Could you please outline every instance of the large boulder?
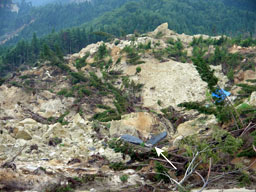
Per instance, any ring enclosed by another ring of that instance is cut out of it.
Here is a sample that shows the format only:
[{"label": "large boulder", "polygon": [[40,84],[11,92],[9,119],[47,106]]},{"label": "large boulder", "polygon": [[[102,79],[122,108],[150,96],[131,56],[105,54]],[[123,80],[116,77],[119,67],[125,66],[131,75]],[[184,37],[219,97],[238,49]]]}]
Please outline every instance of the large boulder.
[{"label": "large boulder", "polygon": [[17,130],[15,134],[15,138],[18,139],[31,140],[32,138],[32,137],[29,131],[25,129],[21,128],[17,129]]},{"label": "large boulder", "polygon": [[69,137],[70,133],[69,135],[68,130],[63,127],[60,123],[55,123],[57,124],[50,125],[48,130],[47,131],[43,136],[43,138],[47,138],[60,137],[62,138]]},{"label": "large boulder", "polygon": [[54,115],[54,117],[58,116],[62,113],[64,112],[65,108],[65,106],[59,98],[55,99],[51,99],[47,101],[42,101],[42,103],[40,107],[40,112],[38,112],[39,114],[45,118],[53,117]]},{"label": "large boulder", "polygon": [[[198,73],[193,64],[186,63],[182,63],[171,60],[167,62],[160,63],[154,59],[147,59],[144,64],[140,64],[141,70],[140,75],[133,76],[136,72],[136,66],[128,66],[124,71],[126,74],[131,76],[131,79],[138,83],[144,84],[142,92],[142,101],[144,107],[151,108],[157,111],[160,111],[160,109],[165,108],[171,105],[175,108],[177,108],[177,105],[183,102],[199,102],[205,100],[205,95],[207,88],[207,82],[202,81]],[[159,106],[159,100],[162,103]]]},{"label": "large boulder", "polygon": [[164,23],[160,25],[153,31],[153,34],[157,36],[158,34],[162,34],[162,35],[166,34],[166,33],[168,30],[168,23]]},{"label": "large boulder", "polygon": [[158,134],[165,131],[169,132],[173,131],[173,128],[171,124],[167,125],[163,122],[160,121],[156,116],[146,112],[139,112],[137,113],[133,113],[126,115],[122,116],[122,120],[112,121],[111,123],[110,130],[109,130],[111,138],[112,137],[118,137],[127,134],[134,136],[139,137],[145,141],[151,137],[151,135]]},{"label": "large boulder", "polygon": [[177,135],[179,136],[183,136],[183,137],[192,135],[200,133],[209,129],[218,124],[217,120],[214,115],[206,115],[202,114],[197,117],[197,118],[186,122],[181,124],[177,127]]}]

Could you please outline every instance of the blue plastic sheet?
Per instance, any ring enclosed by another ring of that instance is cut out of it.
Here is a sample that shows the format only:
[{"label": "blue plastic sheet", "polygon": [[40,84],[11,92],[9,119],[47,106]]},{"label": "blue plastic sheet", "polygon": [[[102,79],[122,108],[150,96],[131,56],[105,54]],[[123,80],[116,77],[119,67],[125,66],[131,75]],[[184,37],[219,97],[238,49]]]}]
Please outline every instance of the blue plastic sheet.
[{"label": "blue plastic sheet", "polygon": [[167,132],[162,132],[164,133],[161,133],[157,135],[154,136],[146,142],[146,146],[153,146],[163,139],[167,136]]},{"label": "blue plastic sheet", "polygon": [[223,101],[226,97],[231,95],[231,93],[227,91],[226,91],[223,89],[218,89],[213,93],[212,94],[213,99],[214,97],[217,98],[217,102],[219,102]]},{"label": "blue plastic sheet", "polygon": [[[163,132],[157,135],[155,135],[145,143],[145,146],[149,147],[153,146],[163,139],[167,136],[167,132]],[[122,135],[121,138],[122,140],[135,144],[139,144],[137,145],[143,144],[143,141],[137,137],[126,134],[124,135]]]},{"label": "blue plastic sheet", "polygon": [[135,144],[141,144],[144,142],[142,140],[137,137],[126,134],[124,135],[122,135],[121,138],[122,139],[125,141]]}]

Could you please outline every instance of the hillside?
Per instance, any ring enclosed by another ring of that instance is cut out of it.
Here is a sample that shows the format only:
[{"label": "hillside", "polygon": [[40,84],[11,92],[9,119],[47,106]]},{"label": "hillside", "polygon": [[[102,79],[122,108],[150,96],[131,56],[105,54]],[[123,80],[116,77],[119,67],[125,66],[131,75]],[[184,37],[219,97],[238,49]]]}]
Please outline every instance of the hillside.
[{"label": "hillside", "polygon": [[151,30],[161,23],[167,21],[170,27],[179,33],[194,34],[198,34],[202,33],[210,35],[233,35],[255,33],[255,27],[254,23],[255,17],[255,12],[251,9],[256,5],[251,1],[245,1],[239,0],[235,2],[224,0],[211,1],[205,0],[195,0],[197,1],[185,0],[180,1],[174,0],[170,1],[124,0],[119,1],[115,0],[108,1],[104,0],[95,0],[93,1],[71,1],[65,5],[65,1],[61,3],[46,4],[46,6],[34,7],[29,3],[19,3],[16,5],[20,8],[18,13],[1,13],[0,17],[4,20],[4,18],[8,18],[9,22],[3,23],[0,27],[3,31],[0,31],[0,39],[3,39],[5,35],[14,31],[21,26],[28,23],[32,20],[36,20],[32,24],[27,26],[21,31],[11,38],[4,44],[14,44],[23,39],[28,40],[32,38],[34,32],[40,37],[48,34],[53,31],[59,31],[68,28],[82,25],[87,28],[90,26],[99,30],[120,36],[120,32],[132,33],[136,30],[138,32],[146,32]]},{"label": "hillside", "polygon": [[[256,104],[255,65],[256,61],[255,46],[244,47],[237,45],[233,39],[221,36],[193,35],[180,34],[168,29],[168,24],[164,23],[151,32],[142,35],[136,34],[127,35],[121,39],[115,38],[106,43],[102,41],[86,46],[76,53],[63,56],[45,46],[37,65],[27,70],[18,71],[0,82],[0,191],[107,191],[167,191],[214,188],[218,189],[243,187],[249,189],[255,189],[256,155]],[[215,92],[221,88],[233,94],[224,100],[212,97],[211,92]],[[178,169],[173,168],[162,156],[158,157],[154,147],[158,147],[164,150],[164,154]]]},{"label": "hillside", "polygon": [[[75,26],[81,25],[93,20],[103,14],[104,12],[108,12],[122,5],[129,0],[113,0],[109,1],[105,0],[96,0],[91,3],[91,1],[82,1],[79,3],[75,1],[70,1],[70,3],[66,3],[64,2],[60,3],[57,1],[54,3],[45,4],[44,6],[35,7],[30,3],[24,1],[16,3],[15,5],[20,8],[18,12],[13,12],[8,9],[1,9],[0,17],[4,22],[0,24],[0,45],[5,44],[12,45],[18,42],[19,40],[24,39],[28,40],[32,38],[34,32],[40,37],[49,34],[54,31],[58,31]],[[4,40],[7,35],[17,30],[21,26],[29,23],[32,19],[34,22],[27,26],[22,30],[17,33],[5,42]],[[4,21],[8,19],[8,21]]]},{"label": "hillside", "polygon": [[[174,0],[170,1],[153,1],[142,0],[138,1],[118,0],[96,0],[92,3],[86,2],[78,4],[77,3],[65,4],[51,4],[41,7],[34,8],[25,3],[18,13],[12,13],[12,16],[7,14],[3,19],[2,28],[2,34],[11,31],[8,35],[2,36],[1,41],[6,44],[14,44],[19,41],[16,45],[0,47],[0,75],[5,76],[18,69],[22,69],[34,65],[40,56],[45,44],[53,51],[59,50],[64,54],[70,54],[78,51],[85,46],[102,40],[107,41],[117,37],[123,37],[128,33],[143,33],[152,30],[158,25],[167,21],[171,29],[180,33],[193,34],[224,35],[236,36],[240,34],[238,41],[242,42],[244,38],[249,38],[246,40],[251,45],[256,43],[253,39],[255,31],[254,21],[256,16],[254,12],[246,8],[241,9],[231,2],[213,1],[198,0],[194,1],[187,0],[179,1]],[[251,0],[246,3],[251,5]],[[74,28],[68,28],[73,26],[78,26]]]}]

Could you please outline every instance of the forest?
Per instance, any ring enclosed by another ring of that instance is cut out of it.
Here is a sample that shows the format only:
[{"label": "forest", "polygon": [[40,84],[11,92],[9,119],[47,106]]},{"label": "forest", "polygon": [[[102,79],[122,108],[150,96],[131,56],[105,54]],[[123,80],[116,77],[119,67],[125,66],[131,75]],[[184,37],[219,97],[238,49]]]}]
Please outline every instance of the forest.
[{"label": "forest", "polygon": [[3,35],[28,23],[34,20],[31,24],[26,26],[19,34],[0,47],[0,72],[1,76],[5,76],[9,72],[17,70],[20,67],[32,66],[43,54],[46,46],[55,53],[57,50],[63,54],[69,54],[77,52],[82,48],[89,44],[102,40],[109,40],[115,37],[123,37],[127,34],[134,33],[144,33],[152,30],[161,23],[168,22],[169,28],[179,33],[192,34],[226,35],[238,38],[249,38],[249,44],[255,44],[253,38],[256,33],[256,14],[252,9],[256,4],[252,1],[247,0],[245,1],[219,0],[215,1],[205,0],[139,0],[135,1],[123,0],[95,0],[90,2],[63,4],[57,3],[39,7],[34,7],[29,3],[22,1],[19,5],[20,9],[18,13],[8,11],[5,6],[0,7],[0,16],[4,22],[0,23],[0,35]]}]

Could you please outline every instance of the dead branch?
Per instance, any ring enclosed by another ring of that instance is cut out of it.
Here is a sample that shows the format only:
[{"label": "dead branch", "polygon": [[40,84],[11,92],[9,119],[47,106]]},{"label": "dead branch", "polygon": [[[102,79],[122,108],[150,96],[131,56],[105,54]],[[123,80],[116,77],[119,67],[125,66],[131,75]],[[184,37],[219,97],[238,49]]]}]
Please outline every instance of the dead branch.
[{"label": "dead branch", "polygon": [[13,163],[17,157],[21,154],[24,149],[26,148],[27,144],[25,144],[19,151],[11,160],[7,160],[6,162],[1,165],[1,168],[6,168],[11,167],[15,169],[16,167],[17,166]]},{"label": "dead branch", "polygon": [[242,136],[248,132],[250,130],[255,127],[256,127],[256,124],[255,124],[251,126],[250,126],[252,122],[250,122],[246,128],[244,130],[240,136]]},{"label": "dead branch", "polygon": [[[150,160],[154,160],[162,162],[166,162],[167,161],[159,158],[157,158],[149,157]],[[172,163],[177,164],[183,165],[186,163],[184,162],[185,163],[176,162],[172,161]]]},{"label": "dead branch", "polygon": [[211,174],[212,161],[210,157],[209,163],[209,167],[206,182],[205,180],[197,171],[194,173],[198,173],[202,180],[204,184],[200,190],[197,192],[202,192],[208,184],[209,182],[210,172]]}]

